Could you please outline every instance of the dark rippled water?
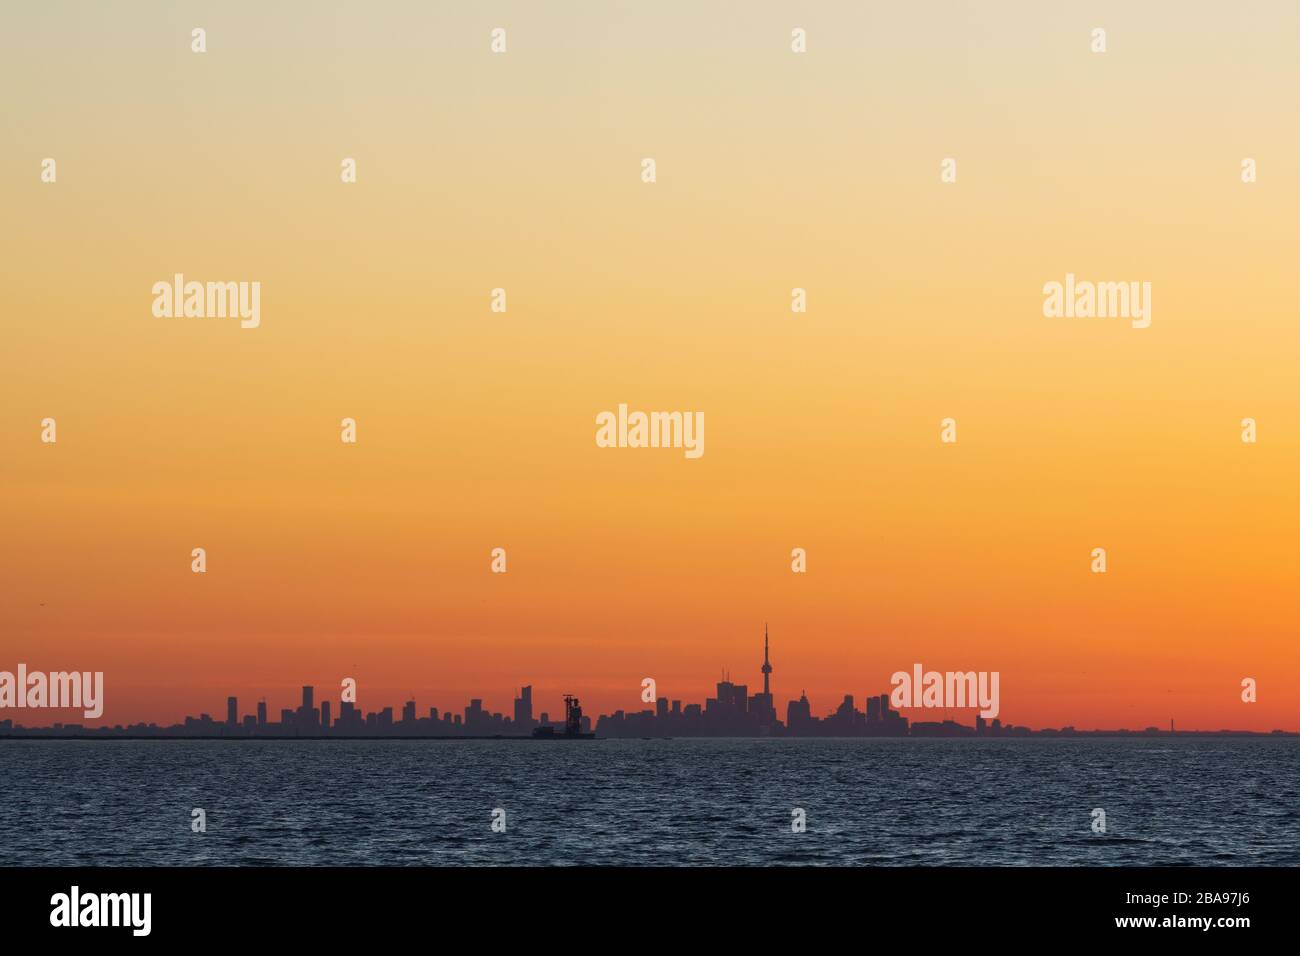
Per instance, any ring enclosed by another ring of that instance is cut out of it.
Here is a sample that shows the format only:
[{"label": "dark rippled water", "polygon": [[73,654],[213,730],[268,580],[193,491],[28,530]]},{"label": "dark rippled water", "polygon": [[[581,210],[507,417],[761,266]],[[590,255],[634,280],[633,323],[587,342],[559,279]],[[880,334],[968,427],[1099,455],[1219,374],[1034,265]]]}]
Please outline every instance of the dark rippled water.
[{"label": "dark rippled water", "polygon": [[[1300,745],[1291,739],[1158,740],[715,740],[536,742],[522,741],[240,741],[0,742],[0,864],[308,864],[603,864],[1136,865],[1169,864],[1300,864]],[[191,809],[206,809],[208,832],[191,833]],[[806,810],[807,833],[791,832],[791,810]],[[1090,831],[1094,807],[1108,815],[1105,835]],[[491,832],[491,812],[506,810],[506,833]]]}]

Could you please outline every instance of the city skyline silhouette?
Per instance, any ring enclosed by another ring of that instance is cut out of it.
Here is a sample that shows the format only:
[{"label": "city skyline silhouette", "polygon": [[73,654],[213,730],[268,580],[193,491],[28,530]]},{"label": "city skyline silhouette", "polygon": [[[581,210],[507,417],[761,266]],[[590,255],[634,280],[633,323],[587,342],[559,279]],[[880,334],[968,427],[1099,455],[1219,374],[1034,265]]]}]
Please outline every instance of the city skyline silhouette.
[{"label": "city skyline silhouette", "polygon": [[[782,720],[771,688],[772,666],[768,630],[765,624],[761,692],[749,694],[747,684],[733,682],[727,669],[715,686],[715,695],[698,704],[657,694],[647,708],[581,717],[581,731],[601,737],[1026,737],[1031,736],[1225,734],[1254,736],[1296,733],[1279,729],[1256,731],[1227,728],[1178,731],[1171,717],[1167,729],[1153,724],[1138,730],[1123,728],[1028,727],[975,715],[970,726],[948,717],[949,711],[977,711],[977,707],[906,708],[915,713],[940,712],[938,719],[919,720],[892,706],[890,692],[865,696],[861,710],[853,694],[846,694],[826,716],[817,716],[805,692],[788,700]],[[400,717],[391,705],[368,711],[355,700],[317,700],[315,685],[303,685],[297,708],[281,708],[275,721],[264,697],[251,713],[240,711],[238,694],[227,696],[223,721],[204,711],[169,726],[146,722],[89,727],[77,722],[59,722],[31,727],[6,714],[20,708],[0,709],[0,736],[124,736],[228,738],[508,738],[531,739],[538,728],[564,729],[563,704],[558,721],[547,709],[534,714],[533,685],[522,685],[513,700],[512,714],[484,709],[482,697],[471,698],[460,713],[431,706],[420,715],[414,695],[401,703]]]}]

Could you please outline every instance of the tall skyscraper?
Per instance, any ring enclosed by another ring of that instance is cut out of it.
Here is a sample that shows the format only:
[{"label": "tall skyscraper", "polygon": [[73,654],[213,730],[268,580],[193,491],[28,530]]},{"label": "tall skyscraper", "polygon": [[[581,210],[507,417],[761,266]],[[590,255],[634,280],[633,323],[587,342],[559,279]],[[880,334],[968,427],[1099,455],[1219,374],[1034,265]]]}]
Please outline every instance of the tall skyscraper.
[{"label": "tall skyscraper", "polygon": [[855,711],[854,700],[852,694],[845,694],[840,706],[836,712],[835,717],[842,722],[845,727],[851,727]]},{"label": "tall skyscraper", "polygon": [[716,685],[716,705],[720,712],[725,713],[730,712],[734,705],[734,685],[724,676],[723,680],[719,681]]},{"label": "tall skyscraper", "polygon": [[234,696],[229,696],[227,702],[227,725],[231,727],[236,727],[238,722],[237,711],[237,698]]},{"label": "tall skyscraper", "polygon": [[265,726],[267,723],[267,705],[265,700],[260,700],[257,705],[257,722],[258,726]]},{"label": "tall skyscraper", "polygon": [[318,726],[320,717],[314,705],[314,687],[305,685],[302,688],[302,704],[298,710],[295,722],[299,732],[309,732]]},{"label": "tall skyscraper", "polygon": [[482,700],[477,698],[473,698],[465,709],[464,716],[464,725],[467,729],[478,730],[485,715],[482,706]]},{"label": "tall skyscraper", "polygon": [[322,730],[328,732],[330,727],[331,715],[331,705],[329,700],[323,700],[320,708],[321,716],[321,722]]},{"label": "tall skyscraper", "polygon": [[787,727],[792,731],[799,732],[811,724],[811,706],[806,694],[801,692],[801,697],[799,701],[792,700],[788,703],[787,712]]},{"label": "tall skyscraper", "polygon": [[531,728],[533,721],[532,698],[532,686],[525,686],[521,688],[519,697],[514,700],[514,723],[521,728]]}]

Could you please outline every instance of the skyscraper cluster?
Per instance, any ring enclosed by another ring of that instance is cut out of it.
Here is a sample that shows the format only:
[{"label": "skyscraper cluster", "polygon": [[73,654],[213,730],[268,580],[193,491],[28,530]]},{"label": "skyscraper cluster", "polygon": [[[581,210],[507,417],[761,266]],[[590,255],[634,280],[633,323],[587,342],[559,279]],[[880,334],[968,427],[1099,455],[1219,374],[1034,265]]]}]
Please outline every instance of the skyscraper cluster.
[{"label": "skyscraper cluster", "polygon": [[707,698],[703,706],[659,697],[653,710],[626,712],[620,710],[599,719],[596,728],[597,735],[613,737],[698,736],[905,736],[908,731],[908,720],[890,709],[888,694],[866,698],[866,712],[856,710],[852,695],[846,695],[838,709],[826,718],[815,717],[806,694],[788,703],[785,723],[779,720],[771,688],[771,676],[774,670],[770,657],[769,637],[765,626],[763,663],[760,670],[763,676],[763,692],[749,695],[747,685],[733,683],[726,674],[717,684],[715,697]]},{"label": "skyscraper cluster", "polygon": [[[302,688],[301,703],[296,709],[281,709],[278,721],[269,721],[266,701],[258,701],[256,713],[239,716],[238,697],[228,696],[225,722],[214,721],[209,714],[186,717],[184,723],[174,728],[188,733],[217,736],[426,736],[523,736],[540,726],[552,725],[547,712],[534,719],[532,686],[523,686],[513,703],[513,717],[484,709],[481,698],[471,699],[461,715],[431,707],[425,715],[418,714],[415,699],[404,701],[399,718],[390,706],[367,712],[351,700],[339,701],[336,714],[330,700],[315,703],[315,687],[306,684]],[[590,718],[584,718],[584,731],[590,731]],[[138,725],[133,731],[143,728],[162,729],[152,725]],[[563,719],[553,725],[563,730]]]},{"label": "skyscraper cluster", "polygon": [[[621,709],[595,720],[595,734],[605,737],[720,737],[739,736],[840,737],[1027,736],[1031,730],[977,717],[973,728],[951,720],[911,722],[891,706],[889,693],[867,696],[860,710],[853,696],[846,694],[834,712],[817,718],[805,693],[787,703],[784,720],[779,717],[771,687],[770,641],[765,627],[762,665],[763,691],[750,695],[747,685],[733,682],[725,671],[712,696],[700,704],[659,696],[649,708],[628,712]],[[521,687],[510,715],[485,710],[481,697],[472,699],[460,714],[431,707],[421,715],[413,698],[404,702],[398,717],[391,705],[367,712],[353,700],[316,702],[315,686],[303,685],[299,707],[280,709],[278,720],[270,720],[266,700],[257,701],[255,713],[241,715],[237,696],[227,697],[225,720],[215,720],[206,713],[185,718],[183,724],[164,726],[153,724],[87,728],[81,725],[57,723],[48,728],[25,728],[9,719],[0,720],[0,735],[36,735],[246,737],[530,737],[536,729],[549,739],[547,728],[564,737],[565,723],[562,708],[554,721],[546,711],[535,717],[532,686]],[[593,730],[593,718],[581,716],[580,732],[586,734]],[[1047,735],[1075,734],[1073,727],[1035,732]],[[1144,734],[1162,733],[1152,726]]]}]

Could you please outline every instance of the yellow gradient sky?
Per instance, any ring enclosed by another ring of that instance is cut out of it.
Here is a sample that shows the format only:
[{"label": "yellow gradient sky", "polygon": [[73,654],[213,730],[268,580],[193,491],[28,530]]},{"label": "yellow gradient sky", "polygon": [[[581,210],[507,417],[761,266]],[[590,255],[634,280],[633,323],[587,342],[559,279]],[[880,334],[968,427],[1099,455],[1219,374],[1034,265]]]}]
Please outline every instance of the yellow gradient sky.
[{"label": "yellow gradient sky", "polygon": [[[360,704],[459,707],[472,695],[501,711],[524,682],[554,715],[566,690],[597,711],[638,708],[643,676],[670,697],[702,701],[722,667],[756,687],[764,620],[771,628],[778,709],[805,688],[820,714],[846,694],[882,693],[899,668],[1000,670],[1003,719],[1033,725],[1300,728],[1300,375],[1300,58],[1300,8],[1290,3],[193,3],[8,3],[0,14],[3,337],[0,343],[0,666],[106,671],[108,723],[222,713],[227,693],[288,708],[305,682],[328,698],[344,676],[358,679]],[[706,454],[596,448],[594,415],[618,406],[706,413]],[[152,317],[150,287],[180,271],[189,278],[262,282],[262,324]],[[1041,286],[1065,277],[1152,282],[1153,323],[1043,317]],[[1089,573],[1091,548],[1108,549],[1109,573]],[[491,548],[507,548],[509,573],[489,573]],[[789,313],[793,286],[808,289],[808,314]],[[489,312],[491,288],[508,289],[509,313]],[[508,29],[508,54],[488,52],[494,26]],[[808,549],[808,574],[790,573],[791,548]],[[358,445],[340,443],[339,421],[358,420]],[[191,548],[207,548],[209,572],[190,573]],[[1239,421],[1258,419],[1259,443],[1241,443]],[[1259,681],[1259,703],[1240,702],[1241,678]],[[356,157],[359,182],[340,183],[342,157]],[[789,52],[794,26],[808,30],[808,54]],[[39,442],[44,417],[58,419],[58,444]],[[939,162],[957,158],[958,182],[940,184]],[[939,422],[957,419],[958,443],[940,444]],[[1241,158],[1257,159],[1259,182],[1240,182]],[[640,182],[641,158],[657,159],[658,183]],[[57,159],[58,183],[40,183],[42,158]],[[208,53],[189,52],[194,26],[207,29]],[[1107,29],[1108,52],[1088,51],[1094,26]]]}]

